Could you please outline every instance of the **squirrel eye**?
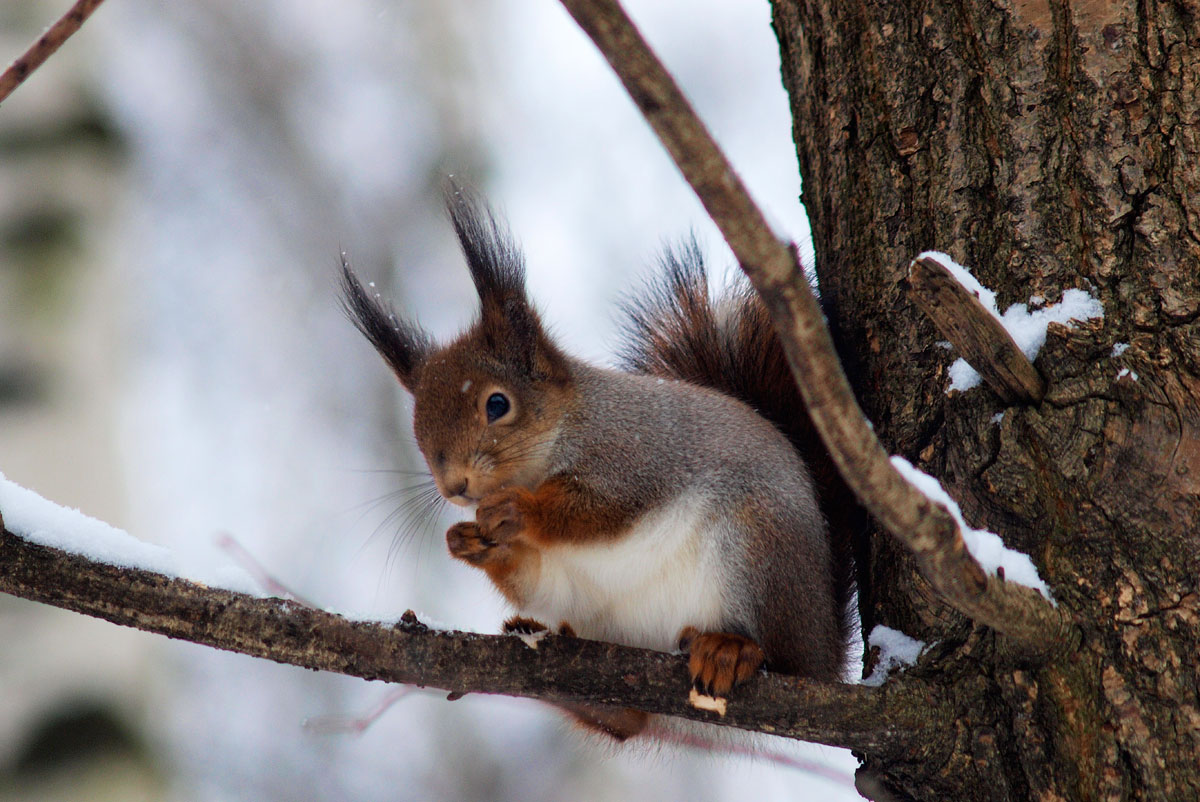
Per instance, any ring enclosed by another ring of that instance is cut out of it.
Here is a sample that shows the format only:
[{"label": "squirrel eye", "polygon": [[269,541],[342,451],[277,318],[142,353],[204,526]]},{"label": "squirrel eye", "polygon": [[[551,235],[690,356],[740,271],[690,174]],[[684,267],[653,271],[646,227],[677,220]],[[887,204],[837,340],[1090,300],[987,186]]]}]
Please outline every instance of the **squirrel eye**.
[{"label": "squirrel eye", "polygon": [[504,416],[509,410],[511,405],[507,397],[501,393],[493,393],[488,398],[485,405],[485,410],[488,422],[491,423]]}]

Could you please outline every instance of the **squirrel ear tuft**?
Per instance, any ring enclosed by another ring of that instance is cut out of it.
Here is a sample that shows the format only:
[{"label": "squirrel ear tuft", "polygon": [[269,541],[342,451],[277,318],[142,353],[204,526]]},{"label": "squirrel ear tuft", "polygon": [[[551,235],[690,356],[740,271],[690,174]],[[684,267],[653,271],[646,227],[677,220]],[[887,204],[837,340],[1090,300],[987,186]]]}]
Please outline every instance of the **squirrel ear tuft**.
[{"label": "squirrel ear tuft", "polygon": [[481,316],[478,330],[489,350],[500,354],[528,376],[539,379],[565,376],[565,358],[545,333],[539,318],[526,293],[524,257],[507,227],[480,196],[449,180],[445,191],[446,205],[480,300]]},{"label": "squirrel ear tuft", "polygon": [[417,325],[397,318],[393,310],[381,300],[378,294],[368,293],[350,267],[346,255],[342,253],[342,303],[348,317],[390,366],[406,389],[414,393],[418,380],[418,373],[433,347],[431,337]]},{"label": "squirrel ear tuft", "polygon": [[485,201],[473,192],[449,180],[445,190],[446,206],[485,314],[491,311],[507,312],[509,308],[528,304],[525,292],[525,272],[523,255],[508,229],[495,215]]}]

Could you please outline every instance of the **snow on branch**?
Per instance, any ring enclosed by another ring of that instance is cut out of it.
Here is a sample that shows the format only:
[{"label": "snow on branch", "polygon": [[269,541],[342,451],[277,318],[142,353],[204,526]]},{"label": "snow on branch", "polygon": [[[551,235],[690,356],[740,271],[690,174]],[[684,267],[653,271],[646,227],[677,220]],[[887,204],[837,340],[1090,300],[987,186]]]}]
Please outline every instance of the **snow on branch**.
[{"label": "snow on branch", "polygon": [[1045,382],[1003,326],[996,311],[994,294],[978,283],[970,273],[942,254],[927,252],[920,255],[909,265],[908,288],[910,296],[954,347],[965,355],[965,361],[956,362],[951,372],[954,378],[953,389],[966,389],[966,385],[959,386],[960,362],[971,374],[976,385],[981,374],[986,378],[989,387],[1007,404],[1040,402],[1045,395]]},{"label": "snow on branch", "polygon": [[0,471],[0,509],[4,516],[0,521],[6,529],[31,542],[78,554],[92,561],[120,567],[138,568],[173,578],[188,576],[207,585],[250,593],[256,592],[256,584],[244,570],[232,565],[223,566],[215,570],[196,564],[185,566],[176,554],[164,547],[139,540],[128,533],[76,510],[58,505],[9,480]]},{"label": "snow on branch", "polygon": [[[686,657],[559,635],[547,636],[534,651],[518,638],[430,629],[410,611],[396,623],[357,621],[282,599],[265,598],[209,586],[143,567],[147,564],[173,571],[168,555],[98,521],[49,503],[7,482],[0,497],[0,591],[154,633],[279,662],[363,678],[448,690],[454,698],[470,692],[537,698],[552,702],[615,705],[849,748],[876,755],[901,755],[937,737],[952,717],[936,690],[923,682],[895,683],[880,689],[807,680],[764,672],[730,696],[724,717],[699,710],[688,703],[689,684]],[[44,543],[81,546],[92,555],[73,553]],[[13,533],[17,527],[36,533],[39,543]]]},{"label": "snow on branch", "polygon": [[965,547],[957,525],[944,507],[933,503],[900,475],[871,429],[851,391],[818,305],[798,261],[795,247],[776,238],[742,182],[672,78],[616,0],[561,0],[562,4],[599,48],[708,212],[771,313],[796,381],[818,432],[844,478],[875,519],[914,554],[920,571],[948,603],[969,617],[1011,637],[1033,651],[1047,654],[1062,648],[1071,626],[1068,615],[1028,588],[987,575]]},{"label": "snow on branch", "polygon": [[988,574],[1036,590],[1051,603],[1055,603],[1048,587],[1041,578],[1029,555],[1007,548],[999,536],[987,530],[974,529],[966,524],[958,504],[945,490],[936,478],[919,470],[902,457],[893,456],[890,461],[912,484],[932,501],[945,507],[958,525],[966,548]]}]

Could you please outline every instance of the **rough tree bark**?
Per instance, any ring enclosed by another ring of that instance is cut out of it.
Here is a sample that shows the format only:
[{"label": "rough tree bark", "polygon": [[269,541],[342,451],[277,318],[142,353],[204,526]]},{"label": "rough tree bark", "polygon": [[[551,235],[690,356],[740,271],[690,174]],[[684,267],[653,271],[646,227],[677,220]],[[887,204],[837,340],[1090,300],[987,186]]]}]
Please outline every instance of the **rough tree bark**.
[{"label": "rough tree bark", "polygon": [[[885,444],[943,481],[972,524],[999,532],[1010,546],[1028,553],[1083,633],[1079,647],[1046,663],[1023,662],[988,630],[972,625],[936,598],[902,549],[885,536],[872,539],[872,615],[877,620],[938,644],[919,668],[955,699],[953,750],[917,762],[900,755],[866,755],[866,765],[894,791],[920,800],[1200,799],[1200,309],[1200,17],[1194,5],[1165,2],[839,3],[832,0],[774,0],[773,10],[823,292],[835,302],[840,344],[859,361],[852,372],[861,401]],[[1055,326],[1036,365],[1047,385],[1042,403],[1009,406],[985,388],[947,397],[946,367],[953,356],[933,344],[942,338],[905,293],[908,261],[930,247],[949,252],[998,293],[1001,307],[1039,295],[1053,303],[1069,287],[1087,288],[1104,303],[1105,319],[1071,331]]]}]

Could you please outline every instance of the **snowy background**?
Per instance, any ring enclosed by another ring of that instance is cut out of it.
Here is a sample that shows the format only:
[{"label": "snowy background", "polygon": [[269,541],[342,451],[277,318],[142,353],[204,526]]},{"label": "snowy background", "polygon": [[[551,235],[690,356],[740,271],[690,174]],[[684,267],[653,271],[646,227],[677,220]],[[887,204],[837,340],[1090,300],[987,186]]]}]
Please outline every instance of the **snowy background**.
[{"label": "snowy background", "polygon": [[[436,3],[371,0],[207,1],[196,5],[110,0],[63,51],[0,108],[0,469],[12,480],[173,550],[194,565],[225,563],[216,539],[228,532],[294,590],[330,609],[370,618],[395,618],[407,608],[450,626],[494,632],[506,611],[482,574],[450,560],[444,551],[445,518],[424,522],[404,507],[415,467],[406,402],[381,362],[341,315],[334,290],[339,251],[439,336],[451,336],[474,312],[469,284],[439,205],[446,174],[479,188],[506,214],[528,257],[531,291],[556,334],[577,354],[604,361],[615,343],[615,303],[646,276],[663,244],[696,231],[715,265],[731,259],[700,208],[592,45],[552,0]],[[174,643],[3,597],[0,614],[0,799],[351,800],[855,799],[848,753],[772,742],[770,747],[833,766],[832,779],[767,760],[637,748],[616,751],[575,736],[551,709],[523,700],[409,694],[362,735],[328,734],[302,726],[312,717],[367,713],[389,692],[386,687]],[[629,10],[672,69],[782,234],[807,239],[788,114],[766,0],[629,0]],[[0,9],[0,59],[19,53],[64,4],[26,0]]]}]

